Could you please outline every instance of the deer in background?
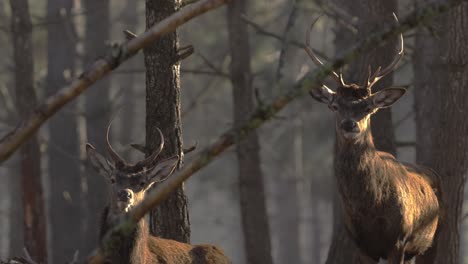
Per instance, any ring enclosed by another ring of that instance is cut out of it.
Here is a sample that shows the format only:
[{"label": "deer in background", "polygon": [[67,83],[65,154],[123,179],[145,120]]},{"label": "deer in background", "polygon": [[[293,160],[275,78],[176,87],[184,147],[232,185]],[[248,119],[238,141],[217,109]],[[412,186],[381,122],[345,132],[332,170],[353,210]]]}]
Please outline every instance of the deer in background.
[{"label": "deer in background", "polygon": [[[437,175],[428,169],[414,165],[400,162],[391,154],[377,150],[374,145],[370,125],[370,117],[381,108],[389,107],[405,94],[404,88],[387,88],[372,94],[372,86],[395,68],[403,55],[403,36],[400,35],[400,50],[392,63],[383,69],[379,68],[372,75],[370,67],[367,81],[364,85],[346,84],[341,73],[332,72],[331,76],[337,83],[336,93],[324,85],[312,89],[310,95],[316,100],[327,105],[336,114],[336,140],[337,146],[335,170],[339,194],[344,212],[344,223],[349,235],[361,251],[376,262],[382,258],[393,264],[408,263],[414,256],[422,254],[431,246],[439,219],[439,202],[435,192]],[[324,65],[313,51],[309,43],[311,30],[317,19],[308,30],[305,49],[311,59],[319,66]]]},{"label": "deer in background", "polygon": [[[152,154],[145,159],[134,164],[129,164],[114,150],[109,141],[110,124],[106,134],[108,150],[111,160],[107,159],[96,151],[92,144],[86,144],[87,157],[90,163],[97,173],[105,177],[110,187],[110,202],[103,212],[101,221],[100,240],[116,223],[120,216],[127,213],[144,199],[146,193],[152,185],[164,180],[171,175],[178,163],[180,157],[176,156],[160,161],[156,160],[164,145],[164,138],[160,130],[160,145]],[[114,255],[108,256],[108,263],[143,264],[147,263],[158,264],[216,264],[226,264],[231,263],[220,248],[210,245],[191,245],[153,236],[149,232],[149,226],[145,218],[138,222],[136,230],[129,237],[121,238],[119,250],[114,250]]]}]

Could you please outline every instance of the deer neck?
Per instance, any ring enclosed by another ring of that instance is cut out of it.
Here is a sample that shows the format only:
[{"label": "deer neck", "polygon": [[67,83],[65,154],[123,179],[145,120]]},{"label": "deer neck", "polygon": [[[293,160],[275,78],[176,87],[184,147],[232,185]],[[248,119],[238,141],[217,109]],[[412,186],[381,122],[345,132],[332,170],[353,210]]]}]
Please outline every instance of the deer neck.
[{"label": "deer neck", "polygon": [[378,196],[378,188],[374,188],[373,186],[378,186],[381,181],[375,171],[379,166],[379,158],[372,139],[372,134],[369,126],[368,130],[359,138],[354,141],[347,140],[337,133],[337,144],[335,166],[335,173],[340,194],[344,203],[362,200],[363,199]]},{"label": "deer neck", "polygon": [[345,139],[342,135],[337,132],[337,153],[339,157],[344,159],[348,161],[358,161],[366,156],[366,155],[375,153],[376,151],[370,127],[359,137],[355,140],[351,140]]},{"label": "deer neck", "polygon": [[[137,224],[136,229],[128,236],[119,240],[121,241],[116,241],[117,249],[113,250],[114,254],[108,258],[112,263],[119,263],[123,264],[134,263],[145,263],[144,259],[147,251],[149,233],[149,229],[148,220],[144,216]],[[105,210],[104,215],[103,224],[101,228],[101,233],[100,238],[101,242],[104,236],[109,229],[113,227],[116,217],[109,214],[108,206]]]}]

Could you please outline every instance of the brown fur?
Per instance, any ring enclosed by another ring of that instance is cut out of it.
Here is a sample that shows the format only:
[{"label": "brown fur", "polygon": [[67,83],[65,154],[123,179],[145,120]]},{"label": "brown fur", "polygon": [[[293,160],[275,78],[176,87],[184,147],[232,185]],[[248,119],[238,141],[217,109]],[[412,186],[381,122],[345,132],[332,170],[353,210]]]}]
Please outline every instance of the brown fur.
[{"label": "brown fur", "polygon": [[[149,229],[145,219],[142,219],[138,224],[137,228],[131,236],[117,242],[119,248],[113,251],[117,254],[108,257],[107,263],[120,264],[118,263],[127,264],[143,264],[147,263],[158,264],[227,264],[231,263],[222,250],[215,246],[211,245],[192,245],[178,242],[173,240],[159,238],[149,234]],[[109,207],[107,207],[102,216],[100,238],[101,240],[112,225],[110,222],[113,217],[109,215]]]},{"label": "brown fur", "polygon": [[[354,241],[361,250],[377,262],[379,258],[388,259],[390,263],[400,263],[401,259],[409,260],[416,255],[422,254],[431,246],[439,219],[439,202],[434,190],[437,182],[436,175],[430,170],[416,165],[401,163],[391,154],[376,150],[372,139],[369,115],[362,117],[359,109],[354,115],[351,111],[351,117],[360,116],[358,125],[361,129],[359,137],[353,141],[343,137],[341,129],[337,127],[337,157],[335,166],[339,191],[344,211],[345,223],[346,228]],[[354,100],[366,100],[367,96],[357,96],[354,89],[349,89],[347,95],[338,100],[348,101],[351,99],[346,96],[355,97]],[[348,104],[349,110],[362,106]]]},{"label": "brown fur", "polygon": [[[94,169],[109,181],[109,188],[110,200],[102,215],[100,233],[100,242],[122,216],[126,214],[135,206],[144,200],[145,195],[152,185],[170,176],[174,170],[179,160],[177,156],[155,162],[156,158],[163,146],[148,158],[134,165],[128,164],[116,154],[108,142],[108,149],[111,154],[112,162],[101,156],[90,143],[86,147],[88,160]],[[224,264],[231,263],[220,248],[210,245],[191,245],[171,240],[159,238],[151,235],[145,219],[143,218],[138,222],[136,230],[128,236],[123,236],[113,233],[111,239],[107,240],[106,245],[100,245],[110,254],[106,259],[106,263],[123,264]],[[161,142],[165,141],[161,132]]]}]

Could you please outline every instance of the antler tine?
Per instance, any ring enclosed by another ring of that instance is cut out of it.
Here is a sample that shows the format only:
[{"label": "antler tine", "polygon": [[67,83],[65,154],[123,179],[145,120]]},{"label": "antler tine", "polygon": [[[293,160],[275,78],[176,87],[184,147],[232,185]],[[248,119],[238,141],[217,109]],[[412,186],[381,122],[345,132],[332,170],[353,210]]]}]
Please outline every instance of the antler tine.
[{"label": "antler tine", "polygon": [[162,131],[158,128],[156,128],[160,136],[160,143],[157,149],[149,156],[145,159],[137,163],[137,165],[143,165],[152,164],[157,157],[158,157],[162,150],[164,146],[164,137]]},{"label": "antler tine", "polygon": [[[371,88],[371,86],[377,82],[380,78],[378,78],[378,76],[381,70],[381,66],[378,67],[376,71],[372,75],[371,67],[369,64],[368,69],[368,73],[367,86],[365,87],[370,88]],[[376,79],[377,78],[379,79]]]},{"label": "antler tine", "polygon": [[[345,82],[344,81],[342,70],[340,69],[338,76],[339,76],[339,82],[342,87],[346,86]],[[336,74],[335,72],[332,73]]]},{"label": "antler tine", "polygon": [[117,164],[125,165],[127,164],[125,160],[116,152],[110,143],[109,136],[111,125],[113,120],[111,120],[107,128],[106,138],[107,146],[109,154],[116,165]]},{"label": "antler tine", "polygon": [[[313,51],[313,50],[310,45],[310,35],[313,27],[320,17],[316,18],[311,24],[311,25],[307,30],[306,35],[306,39],[304,49],[307,53],[308,55],[311,59],[317,66],[322,67],[324,66],[323,62],[321,61]],[[338,74],[334,71],[331,72],[331,77],[340,85],[344,86],[344,82],[341,74],[342,73]]]},{"label": "antler tine", "polygon": [[[370,83],[368,83],[368,89],[382,78],[394,70],[397,65],[402,58],[404,54],[404,44],[403,33],[401,33],[400,36],[400,49],[393,61],[385,68],[381,71],[380,68],[374,73],[370,79]],[[397,23],[399,22],[397,17],[395,13],[393,13],[393,16]]]}]

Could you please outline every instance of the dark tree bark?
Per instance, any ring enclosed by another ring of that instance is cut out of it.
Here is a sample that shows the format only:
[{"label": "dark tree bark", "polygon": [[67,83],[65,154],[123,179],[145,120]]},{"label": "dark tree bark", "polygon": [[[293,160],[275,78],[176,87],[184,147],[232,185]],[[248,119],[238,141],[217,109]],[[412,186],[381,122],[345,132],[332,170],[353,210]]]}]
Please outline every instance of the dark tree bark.
[{"label": "dark tree bark", "polygon": [[416,40],[415,59],[414,63],[415,75],[415,100],[417,139],[417,162],[432,168],[439,174],[441,180],[439,194],[442,199],[442,215],[436,236],[435,244],[424,256],[418,259],[417,263],[460,263],[460,231],[464,189],[468,164],[468,121],[465,116],[468,111],[468,23],[465,19],[468,15],[468,4],[462,3],[437,20],[433,28],[438,37],[436,38],[424,29],[419,30]]},{"label": "dark tree bark", "polygon": [[15,202],[15,201],[19,201],[22,199],[21,190],[20,174],[17,168],[10,168],[8,171],[8,188],[10,193],[9,216],[10,225],[9,242],[9,249],[8,251],[10,256],[18,256],[23,254],[24,241],[23,226],[14,223],[19,223],[23,222],[23,218],[22,205]]},{"label": "dark tree bark", "polygon": [[[383,25],[387,25],[395,23],[392,16],[392,12],[396,12],[397,8],[397,4],[396,0],[382,1],[362,0],[356,1],[334,0],[336,4],[346,10],[350,15],[359,19],[357,24],[358,34],[354,36],[350,33],[348,29],[337,23],[337,35],[335,41],[336,50],[338,54],[349,49],[350,43],[355,43],[360,39],[365,38],[369,33],[377,31]],[[368,67],[370,64],[374,72],[380,66],[385,67],[392,61],[397,52],[396,40],[392,40],[370,52],[358,58],[348,66],[348,69],[344,75],[346,83],[356,83],[362,85],[366,80],[368,72]],[[342,222],[341,205],[335,204],[334,208],[335,221],[333,233],[332,244],[329,251],[327,263],[356,263],[369,261],[363,257],[355,245],[348,236]],[[394,140],[394,131],[390,109],[382,109],[372,116],[371,123],[372,132],[375,144],[377,149],[388,152],[395,155],[396,151]],[[389,74],[374,86],[372,92],[376,92],[391,85],[393,74]],[[336,198],[334,202],[339,204],[339,198]]]},{"label": "dark tree bark", "polygon": [[[83,3],[86,10],[85,41],[85,65],[88,65],[108,51],[107,43],[110,33],[110,19],[109,0],[84,0]],[[86,116],[87,140],[91,143],[98,149],[105,149],[105,136],[107,125],[110,120],[110,112],[111,104],[109,97],[110,78],[105,78],[94,85],[95,86],[86,93],[86,104],[85,108]],[[85,181],[86,182],[83,197],[87,198],[87,212],[84,236],[87,241],[98,241],[98,222],[107,198],[106,186],[103,178],[91,171],[87,171]],[[93,249],[94,243],[87,243],[84,248],[82,254],[86,254]]]},{"label": "dark tree bark", "polygon": [[[77,133],[76,104],[71,104],[66,107],[66,110],[59,113],[52,118],[49,124],[49,144],[48,149],[50,185],[51,185],[50,210],[51,231],[52,259],[54,263],[65,263],[76,251],[82,249],[78,246],[83,240],[83,229],[81,208],[82,204],[78,137]],[[48,60],[47,88],[46,93],[50,95],[57,92],[68,82],[66,75],[70,78],[74,74],[75,44],[73,26],[70,16],[72,7],[72,1],[48,0],[47,7],[47,15],[48,21],[54,21],[48,24],[47,50]]]},{"label": "dark tree bark", "polygon": [[[41,263],[47,263],[47,238],[45,208],[44,204],[42,183],[41,182],[41,157],[37,135],[30,137],[27,143],[22,146],[20,150],[20,167],[22,196],[24,240],[25,246],[28,251],[34,259]],[[24,0],[11,0],[10,3],[12,13],[11,22],[14,58],[15,65],[16,107],[20,118],[24,118],[36,107],[37,101],[36,94],[34,88],[34,65],[32,39],[32,26],[30,18],[28,1]]]},{"label": "dark tree bark", "polygon": [[[159,143],[159,135],[157,128],[161,129],[165,138],[165,146],[159,158],[161,159],[176,155],[180,157],[179,168],[183,161],[180,110],[180,66],[177,60],[178,37],[175,31],[163,37],[144,51],[146,71],[146,148],[153,150]],[[155,235],[183,242],[190,242],[190,226],[187,205],[187,199],[182,186],[172,194],[151,213],[151,230]],[[146,0],[146,24],[148,28],[177,11],[181,4],[181,0]]]},{"label": "dark tree bark", "polygon": [[[22,249],[24,246],[23,237],[23,226],[13,223],[20,223],[23,221],[22,210],[22,203],[15,203],[15,201],[21,201],[22,197],[21,193],[21,178],[17,166],[12,166],[7,168],[8,178],[6,181],[9,199],[10,201],[8,210],[9,214],[9,222],[10,226],[8,242],[9,241],[8,255],[13,256],[18,256],[22,254]],[[0,4],[0,24],[8,25],[10,19],[7,13],[7,1],[2,1]],[[0,46],[6,46],[11,44],[8,34],[0,38]],[[8,56],[9,52],[8,48],[0,51],[0,57]],[[5,111],[4,116],[7,116],[9,111]],[[10,78],[12,82],[14,77]]]},{"label": "dark tree bark", "polygon": [[[239,187],[242,224],[244,234],[247,263],[254,264],[258,263],[267,264],[272,263],[269,227],[265,199],[263,176],[260,166],[261,165],[259,152],[260,148],[259,140],[255,131],[242,141],[237,142],[236,151],[238,160],[239,176]],[[228,22],[229,41],[231,57],[231,63],[230,70],[233,89],[234,121],[234,127],[239,127],[245,123],[253,112],[255,108],[254,104],[251,69],[250,68],[250,53],[249,38],[247,30],[247,25],[242,21],[240,16],[246,12],[246,0],[232,1],[228,6],[227,18]]]}]

